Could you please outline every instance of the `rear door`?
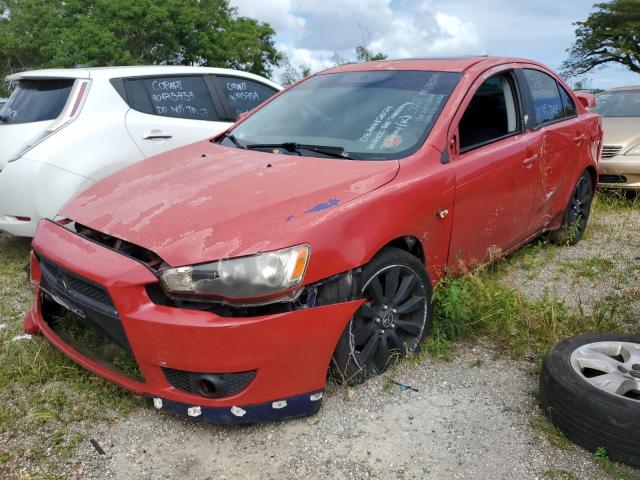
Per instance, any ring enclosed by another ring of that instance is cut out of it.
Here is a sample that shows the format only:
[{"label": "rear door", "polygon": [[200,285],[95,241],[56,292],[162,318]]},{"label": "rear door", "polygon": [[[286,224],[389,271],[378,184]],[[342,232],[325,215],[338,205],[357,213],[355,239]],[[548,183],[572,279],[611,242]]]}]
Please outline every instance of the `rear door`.
[{"label": "rear door", "polygon": [[539,157],[539,146],[537,138],[526,131],[520,94],[514,71],[508,70],[498,73],[488,73],[478,79],[465,99],[453,123],[459,153],[454,156],[452,163],[456,177],[456,188],[451,241],[448,265],[450,271],[459,272],[483,262],[491,261],[525,241],[530,235],[529,223],[532,207],[531,200],[538,188],[539,176],[534,167]]},{"label": "rear door", "polygon": [[591,145],[589,126],[578,118],[576,106],[571,97],[561,84],[547,73],[535,68],[526,68],[521,71],[520,77],[530,102],[530,114],[533,118],[534,131],[541,137],[543,154],[539,164],[540,186],[535,198],[531,221],[533,228],[539,230],[545,227],[566,208],[567,200],[576,180],[576,166],[585,163],[580,161],[581,157],[589,158]]},{"label": "rear door", "polygon": [[204,75],[184,75],[182,76],[161,76],[129,78],[124,81],[126,96],[130,108],[126,116],[126,126],[131,136],[146,157],[151,156],[211,137],[227,128],[230,123],[225,120],[226,115],[213,87]]}]

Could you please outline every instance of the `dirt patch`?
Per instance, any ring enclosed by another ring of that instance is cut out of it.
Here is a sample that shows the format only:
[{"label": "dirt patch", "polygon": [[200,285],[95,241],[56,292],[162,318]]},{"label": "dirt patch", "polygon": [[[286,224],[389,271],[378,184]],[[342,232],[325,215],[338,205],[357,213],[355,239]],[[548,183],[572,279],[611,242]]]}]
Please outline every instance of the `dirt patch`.
[{"label": "dirt patch", "polygon": [[[308,478],[354,479],[359,478],[477,478],[488,479],[543,478],[546,471],[553,468],[571,471],[580,479],[600,478],[589,454],[574,447],[563,450],[548,444],[541,433],[532,427],[530,416],[535,402],[536,380],[528,363],[495,358],[490,345],[458,345],[456,359],[451,363],[428,361],[420,365],[404,364],[389,374],[372,380],[353,390],[335,386],[329,388],[320,413],[314,417],[275,424],[243,427],[221,427],[196,423],[146,408],[110,428],[101,428],[93,434],[108,454],[100,457],[86,441],[68,467],[78,478],[154,479],[159,478],[253,478],[257,479]],[[418,392],[391,384],[390,379],[417,388]]]}]

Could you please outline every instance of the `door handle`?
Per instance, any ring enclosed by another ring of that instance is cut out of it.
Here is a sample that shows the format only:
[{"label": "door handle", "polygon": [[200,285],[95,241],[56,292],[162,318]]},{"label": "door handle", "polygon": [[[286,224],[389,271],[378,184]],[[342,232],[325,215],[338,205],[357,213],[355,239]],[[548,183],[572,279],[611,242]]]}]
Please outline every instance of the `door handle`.
[{"label": "door handle", "polygon": [[538,160],[539,156],[537,153],[527,158],[521,162],[526,166],[528,166],[532,164]]},{"label": "door handle", "polygon": [[585,134],[581,134],[575,137],[574,138],[574,142],[578,144],[582,143],[582,141],[586,140],[586,136]]},{"label": "door handle", "polygon": [[149,140],[164,139],[168,139],[172,138],[172,135],[168,133],[158,130],[152,130],[142,136],[142,139]]}]

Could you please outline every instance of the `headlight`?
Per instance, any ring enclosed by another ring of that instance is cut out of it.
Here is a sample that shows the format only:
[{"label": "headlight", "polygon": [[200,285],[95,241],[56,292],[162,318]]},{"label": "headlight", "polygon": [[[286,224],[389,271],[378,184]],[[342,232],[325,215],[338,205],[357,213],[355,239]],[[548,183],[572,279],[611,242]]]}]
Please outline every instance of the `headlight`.
[{"label": "headlight", "polygon": [[277,294],[286,296],[302,283],[310,255],[310,246],[305,244],[277,251],[258,254],[252,256],[221,260],[211,263],[199,265],[174,268],[161,271],[160,279],[167,293],[181,296],[198,296],[225,299],[233,303],[255,304],[281,297]]},{"label": "headlight", "polygon": [[640,155],[640,144],[638,144],[633,147],[626,152],[625,153],[624,155]]}]

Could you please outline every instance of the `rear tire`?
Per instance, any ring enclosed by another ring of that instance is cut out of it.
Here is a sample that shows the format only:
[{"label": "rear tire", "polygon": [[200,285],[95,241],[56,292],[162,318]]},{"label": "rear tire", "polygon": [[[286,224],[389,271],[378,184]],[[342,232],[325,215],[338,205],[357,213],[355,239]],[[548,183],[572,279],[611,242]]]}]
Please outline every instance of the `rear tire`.
[{"label": "rear tire", "polygon": [[332,359],[332,376],[341,383],[356,384],[363,382],[367,378],[381,373],[409,353],[415,351],[423,340],[429,335],[432,326],[431,285],[422,262],[404,250],[388,247],[379,252],[371,262],[364,267],[361,278],[361,294],[366,300],[350,320],[339,340]]},{"label": "rear tire", "polygon": [[564,212],[561,226],[556,230],[549,233],[549,240],[553,243],[559,245],[574,245],[578,243],[583,236],[588,222],[593,196],[593,181],[590,173],[586,170],[579,178],[573,190],[568,204]]}]

